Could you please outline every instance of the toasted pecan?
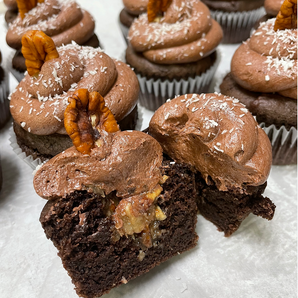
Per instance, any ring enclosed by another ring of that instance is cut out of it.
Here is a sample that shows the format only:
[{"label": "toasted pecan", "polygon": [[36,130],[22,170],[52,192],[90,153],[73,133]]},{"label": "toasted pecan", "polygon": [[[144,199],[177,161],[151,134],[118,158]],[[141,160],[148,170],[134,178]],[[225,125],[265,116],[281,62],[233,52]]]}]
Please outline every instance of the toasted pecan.
[{"label": "toasted pecan", "polygon": [[151,22],[155,21],[156,17],[166,11],[170,5],[172,0],[149,0],[148,3],[147,7],[147,11],[148,21]]},{"label": "toasted pecan", "polygon": [[27,13],[33,8],[37,6],[37,3],[42,3],[45,1],[43,0],[17,0],[17,4],[20,15],[23,20],[24,18],[26,13]]},{"label": "toasted pecan", "polygon": [[280,10],[276,18],[275,24],[274,25],[274,29],[275,31],[279,30],[290,29],[297,29],[297,0],[285,0],[282,5]]},{"label": "toasted pecan", "polygon": [[44,62],[59,57],[56,47],[52,39],[41,31],[37,30],[32,30],[25,33],[22,38],[22,53],[24,57],[28,73],[32,76],[37,76],[39,73],[42,66]]},{"label": "toasted pecan", "polygon": [[66,109],[64,115],[64,126],[73,143],[77,150],[83,154],[90,154],[92,148],[99,144],[96,141],[96,136],[95,129],[100,133],[101,130],[105,130],[106,132],[113,133],[120,130],[111,111],[105,106],[105,102],[102,96],[97,92],[90,92],[86,89],[78,89],[69,100],[69,104]]}]

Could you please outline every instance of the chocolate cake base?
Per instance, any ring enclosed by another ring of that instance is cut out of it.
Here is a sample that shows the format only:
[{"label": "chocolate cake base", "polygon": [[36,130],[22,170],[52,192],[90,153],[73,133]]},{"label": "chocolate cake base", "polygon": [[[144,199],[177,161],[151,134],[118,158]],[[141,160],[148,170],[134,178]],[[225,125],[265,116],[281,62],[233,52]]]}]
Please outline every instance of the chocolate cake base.
[{"label": "chocolate cake base", "polygon": [[223,231],[225,236],[227,237],[234,233],[239,227],[244,219],[251,213],[269,220],[273,218],[275,210],[275,206],[269,198],[262,196],[267,184],[268,183],[258,186],[250,186],[245,189],[245,192],[241,193],[238,189],[232,189],[228,191],[219,191],[214,182],[210,180],[210,185],[207,185],[199,172],[196,175],[196,185],[199,213],[203,215],[209,221],[216,225],[219,231]]},{"label": "chocolate cake base", "polygon": [[99,297],[108,292],[113,288],[129,281],[146,272],[175,255],[190,249],[196,245],[198,238],[195,229],[197,218],[197,208],[194,193],[194,173],[186,166],[177,164],[173,165],[168,161],[164,161],[161,172],[169,177],[163,185],[162,195],[157,199],[157,204],[167,216],[164,221],[154,221],[155,233],[151,235],[153,245],[148,248],[143,245],[139,234],[117,237],[117,233],[112,216],[106,216],[106,206],[109,200],[113,200],[114,193],[104,198],[98,195],[82,191],[78,191],[57,200],[48,202],[41,213],[40,221],[47,237],[52,240],[58,250],[64,266],[71,278],[78,295],[86,298]]},{"label": "chocolate cake base", "polygon": [[[39,158],[43,162],[49,159],[70,147],[74,145],[68,135],[55,134],[49,135],[36,135],[28,132],[15,122],[14,121],[13,126],[17,141],[18,144],[22,150],[27,156],[32,155],[34,159]],[[138,116],[137,104],[134,109],[124,118],[120,121],[118,123],[121,130],[133,130],[137,124]]]}]

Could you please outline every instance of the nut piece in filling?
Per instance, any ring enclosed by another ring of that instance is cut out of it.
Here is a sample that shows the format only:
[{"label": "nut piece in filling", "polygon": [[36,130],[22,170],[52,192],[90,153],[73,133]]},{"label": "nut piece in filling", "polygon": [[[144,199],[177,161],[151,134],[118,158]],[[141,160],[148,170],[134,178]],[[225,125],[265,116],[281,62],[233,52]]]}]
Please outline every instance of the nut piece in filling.
[{"label": "nut piece in filling", "polygon": [[265,188],[271,165],[271,147],[270,142],[263,130],[259,127],[250,113],[237,99],[217,94],[188,94],[174,99],[166,103],[155,112],[149,124],[149,132],[161,145],[165,153],[176,162],[183,163],[190,165],[196,173],[196,186],[199,211],[203,216],[215,224],[219,230],[224,232],[225,236],[229,236],[237,230],[244,219],[251,213],[270,220],[273,218],[275,207],[269,198],[261,196]]},{"label": "nut piece in filling", "polygon": [[129,66],[122,62],[110,58],[99,48],[86,47],[80,46],[75,43],[55,48],[51,38],[39,31],[31,31],[26,33],[23,40],[24,44],[23,50],[27,61],[29,74],[23,79],[11,95],[11,103],[10,107],[14,122],[14,128],[19,146],[28,154],[45,161],[73,145],[64,128],[64,112],[68,103],[68,99],[80,88],[86,88],[91,92],[96,91],[104,96],[107,106],[111,111],[122,130],[129,129],[134,129],[137,121],[137,103],[139,91],[139,85],[136,76]]},{"label": "nut piece in filling", "polygon": [[58,250],[64,266],[76,287],[77,295],[84,297],[99,297],[113,288],[142,274],[171,257],[195,246],[198,238],[195,231],[197,208],[194,193],[194,174],[188,166],[171,163],[169,159],[163,159],[162,148],[156,140],[143,132],[135,131],[119,131],[101,96],[80,88],[69,100],[70,104],[65,113],[65,126],[74,141],[75,147],[70,148],[59,154],[39,168],[34,177],[34,187],[39,196],[49,200],[42,212],[40,220],[47,237],[51,239]]}]

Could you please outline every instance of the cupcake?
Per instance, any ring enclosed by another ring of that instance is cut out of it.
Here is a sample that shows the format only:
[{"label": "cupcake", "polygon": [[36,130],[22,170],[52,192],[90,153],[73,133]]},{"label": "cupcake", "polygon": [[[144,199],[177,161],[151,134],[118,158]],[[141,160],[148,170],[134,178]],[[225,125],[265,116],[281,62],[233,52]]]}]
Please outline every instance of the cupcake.
[{"label": "cupcake", "polygon": [[[40,31],[29,31],[23,38],[24,45],[22,49],[28,68],[28,73],[11,95],[10,109],[14,122],[14,129],[18,144],[27,155],[32,155],[34,159],[39,158],[43,161],[54,156],[73,145],[65,130],[63,121],[64,117],[64,111],[67,105],[67,100],[77,89],[86,88],[91,92],[98,91],[105,97],[107,105],[112,111],[122,130],[135,128],[137,118],[137,103],[139,88],[138,81],[134,73],[125,63],[112,59],[99,48],[80,46],[74,43],[56,48],[52,40]],[[45,50],[49,52],[48,56],[53,58],[42,62],[39,57],[31,58],[42,47],[40,43],[50,48]],[[38,64],[42,65],[40,69],[33,68]],[[29,45],[34,45],[32,49]]]},{"label": "cupcake", "polygon": [[80,8],[80,6],[73,0],[67,1],[53,0],[37,1],[35,6],[26,5],[26,1],[24,0],[18,2],[22,6],[18,16],[10,25],[6,37],[7,44],[12,48],[17,50],[13,58],[12,63],[13,73],[19,81],[24,77],[24,73],[26,69],[25,61],[20,49],[22,45],[21,40],[23,35],[30,30],[40,30],[52,38],[56,46],[59,46],[69,44],[73,41],[81,45],[86,45],[94,47],[99,47],[99,42],[97,36],[94,34],[95,24],[94,20],[90,13]]},{"label": "cupcake", "polygon": [[4,4],[6,5],[7,9],[7,11],[5,13],[5,20],[7,24],[9,24],[14,21],[17,17],[18,13],[18,9],[17,2],[16,0],[4,0]]},{"label": "cupcake", "polygon": [[[8,73],[0,66],[0,129],[3,127],[10,117],[9,104],[8,98],[9,94],[9,84]],[[2,59],[2,55],[0,50],[0,64],[1,66]]]},{"label": "cupcake", "polygon": [[[90,143],[78,142],[73,138],[75,146],[56,156],[41,167],[36,173],[34,179],[34,187],[38,195],[48,200],[40,215],[40,221],[47,237],[53,242],[65,268],[74,283],[77,294],[82,297],[99,297],[119,285],[126,283],[172,257],[194,247],[198,239],[195,229],[197,208],[194,196],[194,176],[188,167],[171,164],[168,160],[163,160],[162,148],[154,138],[140,131],[116,131],[105,131],[106,128],[115,127],[113,121],[110,117],[106,123],[95,124],[92,120],[92,129],[88,120],[83,123],[91,128],[84,130],[90,139],[93,135],[93,142],[90,150],[82,151],[82,147],[90,147]],[[67,114],[73,107],[65,111],[66,127],[73,126],[79,118],[74,119],[71,112]],[[84,109],[79,109],[79,114],[90,113],[101,120],[101,112]],[[82,91],[80,89],[75,98],[70,100],[70,107],[75,103],[79,106]],[[81,100],[90,107],[90,99],[97,96],[91,95],[89,101]],[[71,128],[69,136],[74,136]]]},{"label": "cupcake", "polygon": [[273,149],[273,164],[278,164],[280,165],[297,163],[297,51],[297,29],[274,30],[275,18],[262,23],[258,29],[253,33],[251,37],[236,50],[231,62],[231,71],[224,79],[220,87],[221,93],[231,96],[237,97],[251,112],[262,126],[268,127],[267,132],[271,140]]},{"label": "cupcake", "polygon": [[256,29],[259,27],[262,22],[266,22],[268,19],[276,17],[279,11],[284,0],[265,0],[264,5],[264,6],[266,13],[263,17],[261,17],[259,21],[254,25],[254,29]]},{"label": "cupcake", "polygon": [[141,90],[140,103],[148,109],[154,111],[168,99],[173,97],[178,94],[207,91],[216,70],[218,59],[218,54],[215,49],[222,39],[222,32],[221,28],[217,22],[211,19],[208,8],[200,1],[189,0],[185,1],[179,0],[174,0],[164,9],[164,13],[159,15],[152,10],[148,10],[147,14],[142,14],[132,25],[130,29],[128,38],[130,42],[126,52],[126,60],[134,69],[139,79]]},{"label": "cupcake", "polygon": [[166,103],[155,112],[149,124],[149,132],[161,145],[165,154],[176,162],[186,164],[192,167],[196,175],[195,179],[197,203],[198,203],[199,213],[216,225],[219,231],[223,231],[225,236],[229,236],[237,230],[244,219],[251,213],[269,220],[273,218],[275,206],[269,198],[261,196],[266,186],[266,181],[269,175],[271,164],[271,147],[270,142],[264,131],[259,127],[251,114],[237,99],[217,94],[188,94],[176,98]]},{"label": "cupcake", "polygon": [[147,8],[148,0],[123,0],[123,3],[124,7],[121,11],[119,17],[119,24],[123,35],[126,41],[127,41],[127,37],[129,29],[135,19],[141,14],[145,12],[146,12]]},{"label": "cupcake", "polygon": [[264,14],[264,7],[263,9],[264,0],[238,0],[234,1],[228,0],[219,1],[215,0],[201,0],[210,8],[212,17],[220,24],[223,29],[224,33],[224,37],[222,42],[226,44],[233,43],[239,43],[245,40],[250,36],[250,32],[254,25]]}]

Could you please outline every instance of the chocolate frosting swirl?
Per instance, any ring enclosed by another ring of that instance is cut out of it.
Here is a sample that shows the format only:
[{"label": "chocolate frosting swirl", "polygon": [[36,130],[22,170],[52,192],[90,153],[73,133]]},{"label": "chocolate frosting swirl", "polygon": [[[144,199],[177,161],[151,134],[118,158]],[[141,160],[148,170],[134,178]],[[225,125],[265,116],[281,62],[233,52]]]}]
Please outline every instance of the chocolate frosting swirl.
[{"label": "chocolate frosting swirl", "polygon": [[149,23],[146,14],[142,14],[139,18],[134,21],[129,31],[128,38],[135,51],[139,52],[143,52],[144,57],[150,61],[159,64],[187,63],[197,61],[209,55],[213,52],[221,40],[223,35],[222,30],[218,23],[211,19],[209,10],[202,2],[193,0],[173,0],[170,6],[158,23],[155,22]]},{"label": "chocolate frosting swirl", "polygon": [[136,131],[125,131],[118,132],[114,135],[102,135],[102,146],[92,149],[90,156],[81,154],[73,147],[70,148],[54,157],[40,168],[36,173],[34,179],[34,187],[38,195],[46,199],[53,199],[64,196],[76,190],[86,190],[104,195],[116,190],[116,195],[124,197],[138,194],[152,190],[162,179],[161,173],[159,169],[162,163],[162,149],[156,140],[144,133]]},{"label": "chocolate frosting swirl", "polygon": [[234,79],[240,86],[251,91],[270,93],[276,92],[284,96],[297,99],[297,29],[273,31],[275,18],[269,20],[261,25],[246,42],[241,45],[236,51],[231,62],[231,72]]},{"label": "chocolate frosting swirl", "polygon": [[57,47],[63,44],[68,44],[74,41],[79,44],[82,44],[89,40],[94,33],[95,23],[91,15],[86,11],[82,10],[78,4],[73,0],[61,1],[63,0],[46,0],[42,3],[40,3],[26,14],[23,21],[19,15],[10,25],[6,37],[7,44],[14,49],[21,49],[21,39],[24,34],[25,33],[30,30],[40,30],[52,38]]},{"label": "chocolate frosting swirl", "polygon": [[264,8],[265,8],[267,14],[274,16],[276,16],[278,13],[284,0],[265,0],[264,4]]},{"label": "chocolate frosting swirl", "polygon": [[65,108],[68,104],[68,98],[78,89],[84,88],[89,90],[89,92],[96,91],[100,93],[105,99],[106,104],[114,115],[117,121],[121,120],[132,111],[136,104],[138,98],[139,86],[136,76],[129,66],[122,62],[114,60],[102,52],[100,48],[85,47],[72,44],[58,48],[59,58],[53,59],[44,63],[38,77],[32,77],[27,74],[11,95],[11,113],[15,121],[27,131],[39,135],[47,135],[55,133],[66,134],[63,121]]},{"label": "chocolate frosting swirl", "polygon": [[178,97],[166,103],[156,111],[149,125],[149,132],[161,145],[165,153],[178,162],[188,163],[201,173],[208,185],[210,176],[220,190],[225,191],[236,187],[241,191],[245,191],[245,186],[253,185],[254,186],[263,184],[266,180],[270,171],[272,156],[270,141],[265,133],[257,124],[253,117],[244,106],[237,99],[217,94],[190,94]]},{"label": "chocolate frosting swirl", "polygon": [[18,8],[16,0],[4,0],[4,3],[8,9],[15,10]]},{"label": "chocolate frosting swirl", "polygon": [[123,3],[126,10],[131,14],[136,16],[142,13],[146,12],[147,8],[148,0],[123,0]]}]

